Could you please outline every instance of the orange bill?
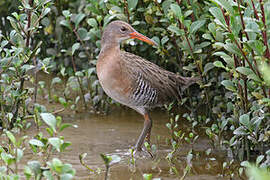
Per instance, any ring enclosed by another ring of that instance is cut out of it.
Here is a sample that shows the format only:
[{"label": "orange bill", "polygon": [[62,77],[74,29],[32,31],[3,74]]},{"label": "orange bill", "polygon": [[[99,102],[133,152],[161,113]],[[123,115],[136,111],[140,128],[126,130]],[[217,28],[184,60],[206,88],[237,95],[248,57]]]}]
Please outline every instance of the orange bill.
[{"label": "orange bill", "polygon": [[130,38],[133,39],[138,39],[147,43],[151,45],[153,45],[157,46],[157,43],[149,38],[135,31],[131,33],[130,34]]}]

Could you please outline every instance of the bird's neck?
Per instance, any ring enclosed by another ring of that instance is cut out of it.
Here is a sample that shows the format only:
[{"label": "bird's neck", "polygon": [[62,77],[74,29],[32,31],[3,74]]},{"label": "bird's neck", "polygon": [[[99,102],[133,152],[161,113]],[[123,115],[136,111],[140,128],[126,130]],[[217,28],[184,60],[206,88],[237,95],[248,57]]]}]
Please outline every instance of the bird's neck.
[{"label": "bird's neck", "polygon": [[114,41],[110,40],[107,42],[103,40],[102,39],[101,46],[101,50],[99,56],[99,57],[103,56],[112,55],[116,55],[120,54],[120,46],[119,42]]}]

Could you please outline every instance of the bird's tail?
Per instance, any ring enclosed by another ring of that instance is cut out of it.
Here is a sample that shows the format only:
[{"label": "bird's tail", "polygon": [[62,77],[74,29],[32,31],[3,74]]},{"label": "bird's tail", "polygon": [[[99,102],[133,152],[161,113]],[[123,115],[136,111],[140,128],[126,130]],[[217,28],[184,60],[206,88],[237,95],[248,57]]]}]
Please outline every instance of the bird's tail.
[{"label": "bird's tail", "polygon": [[183,77],[179,75],[179,80],[181,83],[181,90],[183,91],[189,87],[189,86],[193,84],[198,83],[201,81],[201,77],[198,76],[194,77]]}]

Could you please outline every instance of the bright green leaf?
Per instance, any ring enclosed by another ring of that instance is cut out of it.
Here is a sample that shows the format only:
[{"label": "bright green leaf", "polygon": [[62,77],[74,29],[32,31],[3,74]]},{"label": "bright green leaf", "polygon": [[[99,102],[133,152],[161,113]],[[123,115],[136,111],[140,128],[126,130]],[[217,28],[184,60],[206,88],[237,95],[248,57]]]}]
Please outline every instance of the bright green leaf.
[{"label": "bright green leaf", "polygon": [[45,123],[51,128],[52,128],[53,131],[56,132],[56,119],[54,115],[50,113],[41,113],[40,115]]}]

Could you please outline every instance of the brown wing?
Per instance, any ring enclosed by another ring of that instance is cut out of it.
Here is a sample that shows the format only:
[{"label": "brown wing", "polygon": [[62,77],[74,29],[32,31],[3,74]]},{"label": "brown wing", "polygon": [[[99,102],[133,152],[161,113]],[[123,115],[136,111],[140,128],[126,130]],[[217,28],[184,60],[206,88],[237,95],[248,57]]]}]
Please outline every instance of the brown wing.
[{"label": "brown wing", "polygon": [[132,82],[133,87],[131,88],[133,93],[131,94],[133,101],[133,106],[160,106],[174,98],[181,99],[181,91],[190,85],[196,82],[198,78],[189,78],[180,76],[173,73],[165,70],[153,63],[133,54],[122,51],[121,54],[121,58],[125,58],[125,60],[121,61],[122,65],[122,69],[129,78]]}]

